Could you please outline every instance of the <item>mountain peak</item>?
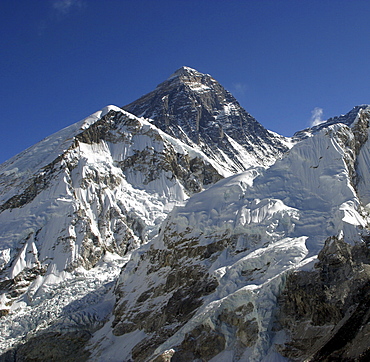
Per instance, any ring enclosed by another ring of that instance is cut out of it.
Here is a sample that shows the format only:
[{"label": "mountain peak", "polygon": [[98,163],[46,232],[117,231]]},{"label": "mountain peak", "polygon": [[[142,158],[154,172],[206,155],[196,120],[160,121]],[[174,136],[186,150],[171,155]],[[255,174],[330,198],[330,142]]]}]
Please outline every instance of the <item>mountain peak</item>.
[{"label": "mountain peak", "polygon": [[[209,74],[203,74],[192,68],[183,66],[174,73],[165,81],[159,84],[155,90],[143,96],[139,99],[123,107],[127,111],[137,116],[150,119],[152,123],[163,131],[189,145],[199,147],[208,157],[220,159],[228,165],[233,172],[242,171],[253,165],[266,165],[271,163],[285,151],[286,147],[279,138],[274,136],[245,111],[231,94]],[[216,158],[215,153],[220,153]]]},{"label": "mountain peak", "polygon": [[182,66],[182,67],[175,71],[168,79],[169,80],[177,77],[190,76],[201,76],[205,75],[192,68],[186,66]]}]

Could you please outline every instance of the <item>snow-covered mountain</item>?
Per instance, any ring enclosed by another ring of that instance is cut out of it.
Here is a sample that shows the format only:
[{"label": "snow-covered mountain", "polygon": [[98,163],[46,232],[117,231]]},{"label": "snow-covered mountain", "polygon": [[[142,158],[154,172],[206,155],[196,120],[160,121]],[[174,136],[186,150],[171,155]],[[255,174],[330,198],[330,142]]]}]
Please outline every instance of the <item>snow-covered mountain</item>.
[{"label": "snow-covered mountain", "polygon": [[[43,305],[48,290],[67,280],[74,281],[78,275],[93,274],[93,269],[98,268],[99,275],[103,272],[99,286],[113,277],[101,265],[116,260],[116,275],[122,258],[155,235],[168,212],[177,204],[182,202],[192,194],[223,178],[225,171],[202,154],[159,130],[151,124],[130,114],[115,106],[109,106],[85,119],[47,138],[1,165],[0,217],[1,231],[0,237],[1,297],[1,314],[16,317],[20,305],[28,306]],[[14,333],[13,327],[3,317],[5,325],[0,340],[3,348],[11,343],[10,334]],[[34,328],[41,321],[32,321],[29,326],[24,327],[23,335]],[[90,290],[81,290],[83,294]]]},{"label": "snow-covered mountain", "polygon": [[366,360],[370,354],[367,342],[370,274],[369,230],[370,174],[369,106],[356,107],[346,115],[334,118],[314,128],[300,131],[290,140],[266,130],[211,76],[183,67],[150,93],[122,109],[111,105],[43,140],[0,166],[0,361],[233,361],[344,360]]}]

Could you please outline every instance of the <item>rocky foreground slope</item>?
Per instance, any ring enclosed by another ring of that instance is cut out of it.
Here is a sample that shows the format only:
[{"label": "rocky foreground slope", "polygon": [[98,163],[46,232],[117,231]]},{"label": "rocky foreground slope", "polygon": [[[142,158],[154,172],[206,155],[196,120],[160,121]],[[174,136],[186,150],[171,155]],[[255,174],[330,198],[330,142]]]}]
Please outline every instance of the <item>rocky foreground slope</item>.
[{"label": "rocky foreground slope", "polygon": [[370,256],[369,252],[370,158],[369,128],[370,106],[358,106],[346,115],[331,119],[317,127],[298,132],[291,141],[266,130],[244,110],[230,94],[210,76],[183,66],[152,92],[122,109],[110,106],[38,143],[0,166],[0,361],[236,361],[367,360],[370,354],[367,342],[369,311]]}]

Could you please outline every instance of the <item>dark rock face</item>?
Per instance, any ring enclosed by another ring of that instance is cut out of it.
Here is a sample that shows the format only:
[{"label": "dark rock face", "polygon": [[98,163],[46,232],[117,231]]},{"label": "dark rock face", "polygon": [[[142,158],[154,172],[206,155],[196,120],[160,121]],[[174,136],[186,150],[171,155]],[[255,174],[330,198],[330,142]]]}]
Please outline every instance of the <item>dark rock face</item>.
[{"label": "dark rock face", "polygon": [[[112,325],[114,335],[119,336],[139,329],[147,333],[148,337],[143,340],[132,349],[132,356],[135,361],[145,361],[152,355],[157,347],[181,328],[194,314],[202,304],[202,298],[215,290],[218,284],[216,279],[210,276],[204,267],[198,264],[183,265],[175,260],[179,260],[174,252],[163,253],[159,250],[154,250],[148,254],[153,263],[153,267],[147,271],[148,277],[156,274],[160,268],[159,265],[170,262],[169,256],[173,263],[164,283],[146,290],[137,299],[133,310],[128,308],[128,303],[122,298],[118,303],[115,310],[115,319]],[[166,300],[161,307],[153,303],[154,299],[164,295]],[[215,337],[217,341],[220,337],[211,336],[207,333],[201,333],[206,340]],[[202,345],[198,345],[195,355],[204,353],[198,350]],[[115,293],[125,296],[118,287]]]},{"label": "dark rock face", "polygon": [[[220,190],[224,201],[213,196],[221,208],[208,208],[213,200],[207,199],[204,211],[189,211],[167,219],[153,216],[160,208],[157,204],[160,198],[163,207],[184,199],[219,181],[228,172],[239,172],[251,166],[268,166],[287,149],[282,138],[266,130],[240,106],[233,96],[211,77],[184,66],[150,93],[125,107],[130,112],[150,119],[151,124],[115,107],[68,138],[71,142],[61,154],[55,154],[17,189],[18,194],[10,193],[0,206],[0,214],[16,214],[20,208],[27,209],[54,186],[63,184],[74,206],[58,213],[67,226],[56,231],[52,239],[45,231],[52,225],[52,218],[34,228],[21,242],[22,248],[12,249],[12,259],[4,259],[4,276],[22,252],[29,257],[27,267],[17,268],[11,278],[0,281],[0,290],[7,299],[0,309],[0,317],[6,324],[18,297],[24,295],[31,304],[34,294],[26,292],[32,283],[46,274],[55,256],[71,255],[78,244],[78,255],[60,266],[63,270],[72,272],[79,267],[90,269],[98,265],[108,253],[123,255],[133,251],[115,285],[116,304],[109,306],[114,323],[106,316],[82,312],[72,314],[73,325],[67,323],[72,309],[52,328],[44,330],[41,322],[24,333],[22,341],[0,357],[0,361],[84,361],[99,356],[98,343],[92,348],[88,346],[93,333],[104,324],[108,329],[108,338],[125,336],[120,341],[127,343],[126,360],[159,362],[210,361],[216,356],[220,359],[232,352],[233,360],[246,360],[246,354],[255,352],[253,359],[263,358],[264,349],[274,349],[268,338],[276,332],[288,333],[289,341],[275,348],[284,356],[294,361],[370,361],[370,239],[364,235],[362,244],[350,245],[335,237],[328,238],[314,270],[279,275],[278,286],[269,286],[257,297],[259,287],[277,276],[272,254],[262,251],[269,246],[260,228],[265,228],[263,221],[249,222],[256,224],[245,228],[247,216],[265,213],[265,209],[253,208],[248,204],[257,200],[252,191],[250,201],[242,180],[234,185],[240,191]],[[335,123],[345,123],[336,131],[335,140],[345,151],[343,157],[348,169],[349,180],[354,190],[362,182],[356,170],[361,149],[367,140],[370,114],[357,107],[348,114],[329,121],[317,130]],[[269,231],[277,229],[281,237],[290,224],[292,216],[287,211]],[[46,259],[40,259],[43,243],[49,239],[56,240],[50,249],[59,251]],[[255,187],[277,181],[273,171],[254,183]],[[275,320],[276,297],[286,276],[286,286],[279,300],[280,309]],[[237,206],[226,221],[220,216],[227,215],[226,206],[233,203]],[[131,195],[137,196],[139,207],[135,208],[125,201]],[[141,207],[153,194],[155,202],[142,213]],[[194,225],[204,217],[210,219],[198,230]],[[255,247],[262,248],[249,260],[247,252]],[[302,193],[302,203],[307,203],[306,194],[299,188],[292,189]],[[274,208],[278,200],[268,199],[269,208]],[[132,190],[145,191],[145,197],[140,198]],[[65,194],[48,192],[56,200]],[[106,156],[101,159],[89,156],[96,153]],[[212,213],[218,216],[217,228],[213,220]],[[291,260],[300,258],[301,250]],[[290,165],[281,169],[285,174]],[[306,138],[304,132],[296,138]],[[104,296],[111,290],[107,285]],[[222,227],[231,220],[229,228]]]},{"label": "dark rock face", "polygon": [[[335,237],[328,238],[324,247],[318,255],[319,260],[314,271],[296,271],[287,278],[286,286],[281,298],[279,317],[282,326],[289,331],[291,340],[281,349],[283,355],[297,361],[305,360],[309,361],[357,361],[368,360],[370,353],[370,349],[365,337],[370,331],[370,259],[369,238],[363,230],[363,242],[351,245]],[[358,155],[368,138],[369,112],[358,106],[345,115],[331,119],[310,131],[314,132],[335,123],[345,123],[342,129],[338,134],[338,140],[348,151],[344,157],[349,173],[349,179],[354,189],[358,191],[357,187],[360,180],[357,170],[358,164]],[[351,126],[350,133],[346,132],[347,126]],[[302,136],[303,132],[296,136]]]},{"label": "dark rock face", "polygon": [[[161,152],[157,151],[152,147],[148,147],[143,150],[132,149],[132,155],[127,157],[122,161],[116,161],[116,165],[120,167],[125,175],[134,174],[139,174],[144,176],[143,184],[147,185],[151,182],[159,178],[164,171],[169,173],[168,179],[178,179],[183,185],[189,194],[195,193],[202,190],[203,186],[207,186],[216,182],[223,177],[216,171],[214,167],[200,158],[178,153],[172,148],[165,145]],[[166,143],[156,131],[150,129],[143,132],[141,124],[135,119],[118,112],[111,111],[102,119],[77,136],[76,139],[85,143],[98,143],[105,140],[114,143],[127,143],[135,136],[143,136],[151,138],[159,143]],[[123,126],[130,131],[129,137],[118,129]]]},{"label": "dark rock face", "polygon": [[[48,259],[40,259],[48,229],[55,229],[55,243],[51,248],[60,252],[55,259],[65,256],[64,270],[72,272],[79,267],[90,269],[97,265],[109,253],[124,255],[148,240],[148,218],[144,218],[141,209],[130,208],[124,197],[128,185],[151,196],[161,198],[161,202],[176,202],[197,192],[223,178],[219,172],[201,153],[179,147],[177,141],[168,139],[158,129],[130,114],[115,107],[99,119],[84,128],[77,129],[66,149],[45,166],[35,169],[32,176],[16,190],[18,194],[7,197],[0,207],[0,214],[11,213],[15,209],[37,208],[46,192],[51,203],[60,197],[59,193],[53,194],[53,188],[64,186],[69,192],[70,208],[58,214],[67,226],[63,227],[62,222],[53,228],[53,218],[37,226],[11,255],[4,263],[0,283],[0,293],[6,295],[7,301],[0,309],[0,317],[4,320],[10,312],[15,300],[24,294],[31,303],[33,295],[26,294],[37,277],[43,277],[48,271],[48,266],[54,262],[54,254],[48,253]],[[74,352],[74,348],[82,350],[85,342],[85,327],[81,325],[81,329],[72,334],[65,333],[58,335],[53,332],[40,334],[23,345],[8,351],[4,360],[74,360],[87,360],[86,354]],[[213,281],[207,281],[204,273],[197,269],[189,268],[189,289],[175,291],[170,277],[165,288],[170,288],[173,294],[169,303],[168,313],[163,320],[143,318],[140,322],[146,330],[165,329],[168,323],[182,321],[200,305],[202,293],[207,293],[207,288],[213,288]],[[11,268],[22,253],[33,259],[18,272],[11,274]],[[94,150],[104,153],[106,169],[88,160]],[[126,324],[117,326],[114,331],[117,335],[130,328],[130,324],[138,321],[128,318]],[[57,357],[57,347],[64,344],[66,353]],[[76,257],[67,257],[73,254],[74,245],[79,245]],[[134,352],[140,357],[145,351],[138,347]],[[156,218],[158,209],[150,210]],[[36,358],[36,351],[40,352],[40,359]],[[166,194],[168,188],[173,194]],[[145,294],[140,298],[145,301]],[[71,228],[77,232],[70,233]],[[80,195],[90,195],[85,198]]]},{"label": "dark rock face", "polygon": [[36,175],[30,180],[29,179],[28,185],[22,193],[12,197],[0,206],[0,213],[8,209],[18,208],[23,206],[31,202],[38,194],[44,190],[50,185],[50,181],[55,175],[59,170],[57,167],[58,163],[62,160],[62,157],[58,157],[55,161],[45,167]]},{"label": "dark rock face", "polygon": [[367,336],[370,331],[370,250],[367,242],[352,246],[334,237],[327,240],[325,246],[319,255],[319,260],[313,272],[295,272],[288,277],[285,289],[281,297],[279,318],[281,325],[290,332],[290,341],[281,348],[281,353],[292,360],[329,361],[366,361],[370,354],[370,349]]},{"label": "dark rock face", "polygon": [[[166,356],[154,356],[155,349],[166,341],[191,319],[203,303],[203,298],[214,292],[218,285],[217,279],[209,274],[204,263],[215,254],[219,254],[227,245],[226,241],[220,240],[210,245],[199,245],[196,239],[188,239],[183,235],[172,235],[170,225],[164,230],[166,248],[160,249],[152,247],[144,254],[140,258],[134,270],[143,281],[142,292],[130,291],[130,284],[118,283],[116,287],[117,302],[114,313],[115,319],[112,325],[114,335],[119,336],[139,330],[143,331],[147,336],[132,349],[132,357],[134,361],[144,361],[154,357],[160,360]],[[171,361],[181,361],[197,359],[208,360],[223,350],[225,345],[225,338],[219,330],[212,329],[207,325],[196,327],[193,331],[188,333],[181,345],[175,348],[176,352],[172,357]],[[133,303],[132,293],[137,293]],[[130,271],[131,262],[125,267]],[[154,285],[151,280],[158,280]]]},{"label": "dark rock face", "polygon": [[[112,325],[114,335],[130,338],[131,333],[144,333],[145,337],[132,348],[131,353],[132,361],[161,361],[169,358],[173,361],[208,361],[228,348],[234,349],[236,361],[241,357],[246,348],[254,348],[261,330],[255,315],[256,310],[252,302],[241,303],[235,308],[221,307],[210,320],[197,321],[189,328],[189,322],[197,318],[207,299],[220,287],[217,278],[209,273],[209,268],[225,250],[234,248],[235,240],[227,234],[212,234],[206,238],[213,240],[206,244],[188,230],[177,232],[174,224],[167,222],[161,235],[164,245],[151,245],[143,254],[135,256],[123,269],[115,290],[117,301],[114,312],[115,319]],[[132,275],[143,282],[135,286],[131,279]],[[170,349],[163,352],[163,343]],[[230,342],[230,334],[235,338]]]},{"label": "dark rock face", "polygon": [[[80,159],[76,156],[81,145],[101,144],[105,142],[114,145],[129,145],[132,138],[139,137],[148,138],[158,145],[159,152],[152,147],[147,147],[143,150],[132,149],[130,156],[121,161],[113,159],[114,166],[119,167],[122,171],[122,176],[132,181],[134,186],[140,188],[147,188],[151,191],[149,184],[163,177],[167,179],[169,184],[177,182],[183,186],[185,192],[189,195],[201,191],[204,187],[214,183],[222,178],[218,171],[209,163],[200,157],[192,155],[179,153],[159,135],[157,131],[150,128],[143,130],[143,126],[137,118],[129,115],[125,112],[118,112],[111,110],[103,117],[76,135],[72,144],[66,151],[49,164],[36,172],[34,176],[23,187],[23,191],[4,202],[0,207],[0,213],[9,209],[21,208],[30,203],[41,193],[52,187],[54,182],[60,182],[63,178],[68,181],[68,187],[75,197],[75,188],[79,187],[84,191],[94,186],[99,213],[98,217],[98,228],[102,234],[113,233],[115,242],[108,246],[101,245],[101,239],[94,233],[89,221],[87,213],[81,206],[71,215],[71,225],[80,225],[85,230],[80,259],[71,263],[66,269],[70,271],[81,265],[88,269],[95,265],[101,258],[105,250],[123,255],[137,246],[133,239],[138,238],[141,242],[145,242],[146,238],[144,234],[145,224],[134,212],[128,212],[122,202],[117,199],[117,206],[105,210],[105,199],[104,190],[115,190],[121,187],[122,177],[112,174],[103,174],[87,165],[85,159]],[[86,169],[85,175],[77,181],[72,179],[72,174],[77,167]],[[65,244],[67,250],[73,237],[59,235],[57,240],[58,244]],[[106,230],[111,220],[117,220],[115,229],[107,232]],[[136,179],[143,179],[142,185],[135,184]],[[36,240],[38,235],[31,236]]]},{"label": "dark rock face", "polygon": [[83,331],[78,331],[62,333],[50,332],[52,333],[44,333],[36,337],[32,338],[24,344],[15,349],[8,352],[0,356],[0,362],[11,362],[15,361],[20,362],[38,362],[51,361],[62,362],[64,361],[79,362],[87,361],[89,356],[88,352],[84,350],[86,343],[90,340],[91,336],[89,332],[81,330]]},{"label": "dark rock face", "polygon": [[171,362],[182,362],[199,360],[204,361],[208,361],[224,350],[226,342],[223,335],[213,330],[208,326],[198,326],[188,333],[187,334],[179,347],[172,357]]},{"label": "dark rock face", "polygon": [[209,75],[200,73],[190,68],[182,67],[167,80],[162,83],[153,91],[130,104],[122,108],[138,116],[150,118],[158,128],[188,144],[196,144],[210,157],[216,156],[224,160],[220,150],[226,154],[233,161],[235,170],[243,170],[248,167],[248,160],[243,164],[239,152],[235,147],[230,138],[235,141],[250,154],[250,158],[262,165],[272,164],[274,160],[287,150],[278,136],[274,135],[267,130],[242,108],[235,98],[214,79]]}]

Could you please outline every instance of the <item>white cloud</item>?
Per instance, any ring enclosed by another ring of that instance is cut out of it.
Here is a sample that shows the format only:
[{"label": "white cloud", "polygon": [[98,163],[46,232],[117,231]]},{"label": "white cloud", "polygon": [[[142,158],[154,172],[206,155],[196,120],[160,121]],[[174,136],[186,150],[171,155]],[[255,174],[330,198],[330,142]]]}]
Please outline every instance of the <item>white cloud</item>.
[{"label": "white cloud", "polygon": [[234,83],[232,83],[232,86],[231,91],[234,96],[239,97],[244,97],[248,91],[248,85],[244,83],[238,82]]},{"label": "white cloud", "polygon": [[233,83],[234,88],[238,91],[241,92],[245,92],[247,88],[247,85],[243,83]]},{"label": "white cloud", "polygon": [[324,120],[322,120],[323,113],[323,109],[319,107],[315,107],[311,112],[311,123],[310,127],[316,126],[324,122]]},{"label": "white cloud", "polygon": [[85,3],[81,0],[54,0],[52,4],[53,9],[55,10],[60,14],[65,15],[69,13],[73,8],[82,8],[84,4]]},{"label": "white cloud", "polygon": [[46,32],[55,22],[59,22],[64,20],[68,15],[74,11],[78,11],[83,9],[87,6],[87,2],[84,0],[50,0],[49,4],[50,6],[48,16],[44,19],[40,20],[38,27],[38,35],[43,36]]}]

